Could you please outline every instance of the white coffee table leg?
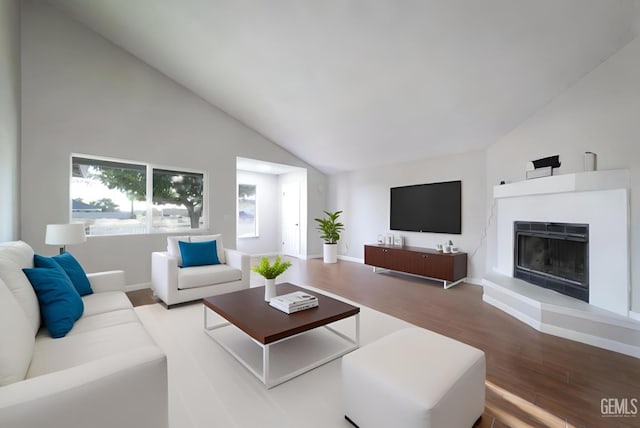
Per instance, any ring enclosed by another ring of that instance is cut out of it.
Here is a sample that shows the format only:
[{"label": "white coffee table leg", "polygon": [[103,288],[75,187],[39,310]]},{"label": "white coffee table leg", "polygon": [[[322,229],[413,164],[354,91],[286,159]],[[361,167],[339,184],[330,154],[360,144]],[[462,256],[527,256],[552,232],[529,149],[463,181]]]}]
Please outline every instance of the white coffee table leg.
[{"label": "white coffee table leg", "polygon": [[270,373],[270,349],[271,345],[267,344],[262,347],[263,349],[263,382],[268,388],[271,386]]}]

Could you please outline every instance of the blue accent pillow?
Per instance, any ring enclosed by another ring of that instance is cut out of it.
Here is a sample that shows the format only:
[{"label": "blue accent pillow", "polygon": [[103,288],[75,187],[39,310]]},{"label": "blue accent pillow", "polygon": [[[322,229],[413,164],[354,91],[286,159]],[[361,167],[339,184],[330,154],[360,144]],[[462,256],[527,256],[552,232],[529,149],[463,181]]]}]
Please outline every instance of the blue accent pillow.
[{"label": "blue accent pillow", "polygon": [[71,253],[65,252],[55,256],[53,258],[63,269],[69,277],[72,283],[80,295],[81,296],[89,295],[93,293],[89,280],[84,270],[80,264]]},{"label": "blue accent pillow", "polygon": [[65,271],[80,296],[88,295],[93,293],[89,280],[85,272],[77,260],[68,252],[65,252],[50,258],[42,256],[38,254],[34,255],[34,263],[35,267],[49,268],[60,267]]},{"label": "blue accent pillow", "polygon": [[209,265],[221,264],[217,255],[217,245],[215,240],[210,241],[190,242],[178,241],[182,259],[182,267]]},{"label": "blue accent pillow", "polygon": [[39,302],[40,310],[44,323],[53,338],[57,338],[64,337],[72,328],[75,322],[82,314],[84,309],[84,305],[80,296],[74,287],[66,273],[59,265],[54,268],[37,268],[23,269],[35,291]]}]

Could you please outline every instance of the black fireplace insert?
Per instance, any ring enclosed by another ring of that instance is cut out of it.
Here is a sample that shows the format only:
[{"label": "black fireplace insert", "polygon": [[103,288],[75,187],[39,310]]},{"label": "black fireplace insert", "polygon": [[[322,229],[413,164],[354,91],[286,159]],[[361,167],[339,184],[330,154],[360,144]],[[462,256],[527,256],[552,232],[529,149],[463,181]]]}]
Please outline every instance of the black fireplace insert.
[{"label": "black fireplace insert", "polygon": [[583,224],[553,223],[516,221],[514,225],[514,277],[521,279],[535,285],[550,289],[589,303],[589,284],[588,259],[589,225]]}]

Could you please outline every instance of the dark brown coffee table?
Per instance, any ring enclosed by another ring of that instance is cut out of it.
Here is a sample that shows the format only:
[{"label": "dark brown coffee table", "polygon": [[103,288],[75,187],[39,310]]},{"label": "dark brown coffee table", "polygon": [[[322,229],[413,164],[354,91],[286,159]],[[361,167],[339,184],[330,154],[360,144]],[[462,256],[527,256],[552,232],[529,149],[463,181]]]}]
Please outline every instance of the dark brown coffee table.
[{"label": "dark brown coffee table", "polygon": [[[360,308],[313,291],[308,290],[288,283],[277,284],[277,291],[279,295],[297,291],[305,291],[318,297],[319,306],[291,314],[287,314],[272,307],[264,300],[264,287],[256,287],[203,299],[204,309],[204,327],[206,332],[219,344],[265,384],[269,388],[282,383],[330,361],[334,360],[359,347],[359,318]],[[270,356],[273,346],[305,334],[322,326],[345,344],[340,349],[301,367],[297,367],[275,378],[271,377],[271,368]],[[216,329],[233,326],[240,330],[262,349],[262,366],[259,370],[223,339],[213,334]],[[354,337],[350,337],[329,326],[330,324],[350,317],[354,317],[355,323]],[[221,316],[226,321],[209,326],[208,315],[209,309]]]}]

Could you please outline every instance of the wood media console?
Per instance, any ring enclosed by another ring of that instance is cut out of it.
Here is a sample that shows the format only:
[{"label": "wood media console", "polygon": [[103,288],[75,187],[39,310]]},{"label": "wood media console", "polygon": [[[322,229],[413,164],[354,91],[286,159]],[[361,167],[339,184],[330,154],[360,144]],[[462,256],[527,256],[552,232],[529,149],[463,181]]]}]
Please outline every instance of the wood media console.
[{"label": "wood media console", "polygon": [[445,289],[455,286],[464,280],[467,274],[467,254],[462,252],[454,253],[444,253],[434,249],[406,246],[401,247],[384,245],[365,245],[365,264],[373,266],[374,272],[378,272],[378,268],[411,274],[442,281]]}]

